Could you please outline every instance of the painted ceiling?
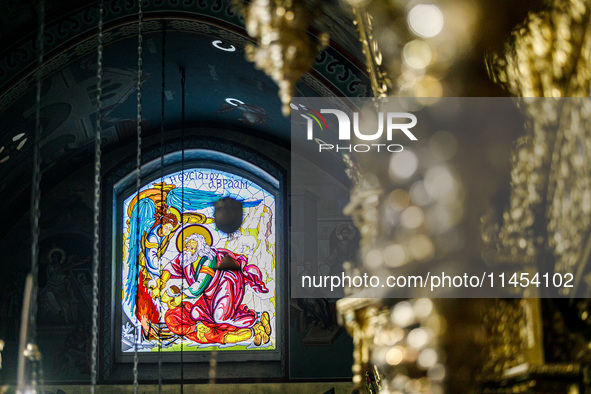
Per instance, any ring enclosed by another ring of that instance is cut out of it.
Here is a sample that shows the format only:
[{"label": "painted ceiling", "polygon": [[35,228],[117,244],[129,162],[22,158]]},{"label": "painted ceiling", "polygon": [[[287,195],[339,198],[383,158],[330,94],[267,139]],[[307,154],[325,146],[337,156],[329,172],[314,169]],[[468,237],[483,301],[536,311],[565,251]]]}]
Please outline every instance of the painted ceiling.
[{"label": "painted ceiling", "polygon": [[[162,80],[163,30],[166,29],[164,95],[166,132],[181,129],[181,66],[186,72],[185,126],[239,130],[289,147],[290,120],[282,116],[276,86],[267,76],[244,59],[244,46],[252,41],[245,32],[243,18],[233,9],[231,0],[143,0],[143,21],[142,136],[155,137],[160,133]],[[96,119],[96,73],[98,9],[96,1],[81,0],[73,4],[64,0],[46,1],[43,76],[41,105],[43,182],[52,182],[92,162]],[[20,212],[27,209],[29,200],[32,160],[31,136],[34,128],[37,49],[35,43],[38,26],[37,0],[13,1],[0,2],[0,162],[0,217],[8,220],[18,204]],[[105,1],[104,18],[103,123],[103,152],[108,153],[121,145],[135,145],[137,106],[137,22],[138,0]],[[330,45],[317,56],[313,69],[298,83],[296,96],[340,96],[359,97],[371,95],[362,53],[351,17],[345,7],[336,0],[314,2],[318,11],[307,34],[318,35],[323,28],[331,35]],[[536,1],[527,1],[518,5],[509,0],[481,2],[480,30],[471,38],[475,44],[473,53],[449,72],[448,81],[461,96],[493,96],[505,94],[488,80],[483,60],[485,51],[497,50],[516,21],[520,21]]]},{"label": "painted ceiling", "polygon": [[[276,84],[245,59],[244,48],[251,41],[245,32],[243,17],[236,13],[229,0],[201,1],[143,1],[142,82],[142,135],[146,137],[160,132],[163,82],[164,86],[164,124],[167,130],[180,129],[182,120],[181,68],[185,69],[185,127],[236,128],[288,146],[290,121],[282,115]],[[48,4],[45,31],[43,77],[41,101],[42,147],[41,151],[43,172],[68,171],[92,158],[96,125],[97,43],[96,37],[98,14],[96,3],[80,3],[80,9],[66,12],[66,5],[58,1]],[[28,192],[26,179],[31,177],[32,137],[35,114],[35,75],[37,55],[34,29],[22,30],[22,26],[35,26],[36,13],[31,5],[13,2],[6,5],[7,15],[15,14],[13,31],[6,29],[0,37],[4,49],[0,61],[0,193],[11,191],[5,206],[10,206],[10,199],[22,200]],[[106,151],[122,144],[130,144],[136,139],[138,54],[137,0],[105,2],[102,118],[103,140],[102,149]],[[330,2],[324,2],[325,25],[331,29],[332,43],[317,56],[313,70],[303,78],[297,89],[297,96],[366,96],[371,93],[353,26],[342,8]],[[308,34],[316,34],[320,31],[312,25]],[[163,55],[165,60],[164,80],[161,67]]]}]

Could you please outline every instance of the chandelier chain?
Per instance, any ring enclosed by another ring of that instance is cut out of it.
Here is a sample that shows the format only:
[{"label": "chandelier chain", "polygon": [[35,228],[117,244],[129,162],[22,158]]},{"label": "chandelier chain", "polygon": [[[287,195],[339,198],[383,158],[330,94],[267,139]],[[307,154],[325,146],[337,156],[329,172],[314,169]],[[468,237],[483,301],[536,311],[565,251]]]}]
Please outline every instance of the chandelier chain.
[{"label": "chandelier chain", "polygon": [[[139,195],[141,184],[141,152],[142,146],[141,129],[142,111],[141,98],[142,76],[142,40],[143,18],[142,1],[138,0],[138,44],[137,53],[138,57],[137,68],[137,117],[136,121],[137,125],[137,138],[136,161],[137,168],[136,177],[136,182],[137,200],[139,203]],[[133,382],[134,388],[134,394],[137,394],[138,388],[138,364],[137,343],[141,335],[140,328],[136,326],[136,332],[134,344]],[[140,242],[139,225],[139,215],[137,215],[137,221],[136,226],[137,232],[135,241]],[[139,267],[139,255],[135,257],[138,259],[137,264]]]},{"label": "chandelier chain", "polygon": [[97,378],[98,327],[99,289],[99,270],[100,265],[99,254],[100,220],[99,222],[101,186],[101,126],[102,116],[101,112],[102,108],[103,44],[103,22],[104,0],[99,0],[99,13],[97,43],[97,90],[96,95],[97,109],[94,168],[94,218],[93,227],[94,231],[93,240],[93,287],[92,292],[93,296],[92,317],[92,338],[91,361],[91,393],[95,393]]},{"label": "chandelier chain", "polygon": [[43,375],[41,359],[41,355],[36,345],[36,326],[37,304],[38,278],[39,240],[40,230],[39,224],[40,214],[41,153],[41,103],[42,71],[44,52],[45,15],[45,5],[44,0],[39,1],[39,29],[37,38],[38,60],[36,74],[35,119],[33,135],[33,169],[31,185],[31,271],[26,280],[23,303],[20,340],[18,354],[17,387],[16,392],[20,394],[25,392],[27,362],[31,369],[31,388],[32,392],[44,391],[43,384]]},{"label": "chandelier chain", "polygon": [[40,26],[37,39],[38,53],[38,63],[36,75],[35,122],[33,145],[33,173],[31,203],[31,228],[32,232],[31,253],[31,272],[33,276],[33,289],[31,297],[30,320],[30,328],[29,339],[34,344],[36,340],[36,323],[37,301],[38,271],[39,238],[40,198],[41,166],[41,117],[40,113],[41,105],[42,75],[42,69],[44,54],[45,7],[45,1],[41,0],[39,14],[40,22]]},{"label": "chandelier chain", "polygon": [[[164,201],[164,141],[165,143],[164,134],[165,102],[165,77],[166,41],[166,21],[162,20],[162,41],[161,64],[161,116],[160,139],[160,153],[161,201]],[[159,338],[158,343],[158,393],[162,394],[162,356],[161,352],[162,348],[162,338]],[[162,261],[160,259],[159,270],[159,276],[162,277],[163,268]],[[164,211],[162,209],[161,224],[161,228],[163,225]],[[160,308],[162,308],[162,293],[159,297]]]},{"label": "chandelier chain", "polygon": [[[186,81],[185,68],[180,68],[181,76],[181,96],[182,94],[181,103],[181,172],[183,181],[182,182],[181,194],[182,198],[181,217],[181,236],[183,240],[185,239],[184,232],[184,219],[182,215],[185,211],[184,187],[185,153],[185,95]],[[181,348],[180,357],[181,361],[180,370],[180,379],[181,377],[180,390],[181,394],[184,392],[184,342],[181,340]],[[181,279],[181,292],[184,292],[184,288],[185,284],[183,275]],[[185,266],[185,254],[183,251],[182,258],[183,266]],[[181,330],[184,330],[183,325],[185,321],[181,320]]]}]

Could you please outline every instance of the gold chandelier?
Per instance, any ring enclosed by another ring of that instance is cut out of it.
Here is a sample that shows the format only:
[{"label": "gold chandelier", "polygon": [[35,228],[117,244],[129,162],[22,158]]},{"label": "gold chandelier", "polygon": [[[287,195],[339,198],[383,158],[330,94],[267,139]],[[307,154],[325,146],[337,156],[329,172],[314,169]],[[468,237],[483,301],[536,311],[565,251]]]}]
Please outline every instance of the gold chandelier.
[{"label": "gold chandelier", "polygon": [[311,21],[315,13],[313,5],[306,2],[294,0],[254,0],[249,5],[242,9],[246,18],[246,29],[249,35],[257,41],[256,45],[249,44],[246,48],[247,59],[255,64],[255,67],[262,70],[278,85],[283,114],[287,116],[290,112],[290,103],[295,91],[295,86],[304,74],[310,71],[317,53],[328,44],[329,38],[328,34],[322,33],[315,39],[309,36],[307,32]]},{"label": "gold chandelier", "polygon": [[[573,287],[561,289],[559,295],[569,297],[579,321],[588,327],[590,302],[586,299],[573,299],[582,287],[589,286],[588,262],[591,255],[589,232],[591,207],[591,107],[588,98],[591,81],[590,65],[591,41],[589,34],[589,21],[591,17],[591,2],[584,0],[551,1],[543,11],[529,14],[525,22],[516,28],[507,43],[503,54],[489,57],[487,65],[491,78],[506,89],[511,95],[523,97],[517,101],[526,118],[526,133],[517,139],[512,157],[511,190],[507,208],[501,212],[490,210],[482,219],[483,257],[488,263],[520,266],[530,271],[543,270],[562,274],[571,273],[575,278]],[[504,315],[495,314],[495,309],[488,309],[485,323],[490,332],[487,343],[488,363],[484,368],[490,379],[501,378],[502,374],[519,365],[526,366],[523,373],[541,373],[550,376],[563,376],[578,372],[579,362],[587,358],[588,348],[580,332],[569,332],[560,313],[554,314],[551,335],[567,337],[576,344],[568,364],[547,364],[544,359],[540,301],[536,299],[499,301],[496,309]],[[509,325],[504,314],[513,316]]]}]

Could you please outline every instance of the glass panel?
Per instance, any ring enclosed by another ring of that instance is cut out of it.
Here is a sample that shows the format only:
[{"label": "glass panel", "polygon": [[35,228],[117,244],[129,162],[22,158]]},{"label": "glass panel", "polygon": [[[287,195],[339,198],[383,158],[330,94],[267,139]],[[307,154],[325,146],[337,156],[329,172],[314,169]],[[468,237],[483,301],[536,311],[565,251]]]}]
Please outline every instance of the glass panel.
[{"label": "glass panel", "polygon": [[[210,350],[214,348],[226,350],[267,350],[276,348],[275,318],[276,314],[275,220],[275,197],[249,179],[224,171],[202,168],[192,168],[170,174],[142,187],[139,194],[134,193],[124,201],[121,227],[123,235],[121,351],[133,352],[135,343],[139,352],[157,351],[159,341],[164,351]],[[233,233],[227,234],[218,229],[214,221],[214,203],[225,197],[232,197],[243,204],[243,218],[241,227]]]}]

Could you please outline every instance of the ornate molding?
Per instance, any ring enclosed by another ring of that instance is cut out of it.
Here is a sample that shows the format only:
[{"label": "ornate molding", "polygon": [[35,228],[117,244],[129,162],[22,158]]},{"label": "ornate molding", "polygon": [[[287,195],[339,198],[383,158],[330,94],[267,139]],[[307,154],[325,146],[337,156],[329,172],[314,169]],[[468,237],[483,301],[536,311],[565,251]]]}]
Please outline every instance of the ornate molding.
[{"label": "ornate molding", "polygon": [[[161,20],[171,20],[168,25],[171,30],[211,35],[225,39],[243,48],[252,42],[244,28],[244,18],[234,10],[230,0],[218,0],[211,2],[192,0],[181,1],[169,0],[149,0],[143,2],[144,16],[144,33],[161,31]],[[42,72],[43,78],[48,76],[79,58],[92,53],[96,48],[96,39],[94,35],[98,21],[98,9],[94,6],[79,11],[47,27],[44,46],[46,54]],[[14,101],[34,86],[35,80],[34,75],[37,49],[33,40],[27,39],[4,52],[6,56],[0,57],[0,111],[6,110]],[[367,95],[369,83],[367,77],[335,49],[328,47],[315,59],[314,69],[319,72],[334,85],[333,89],[345,95],[362,96]],[[111,2],[105,10],[104,23],[105,24],[103,41],[106,46],[115,41],[135,36],[137,32],[136,22],[137,0],[123,3]]]}]

